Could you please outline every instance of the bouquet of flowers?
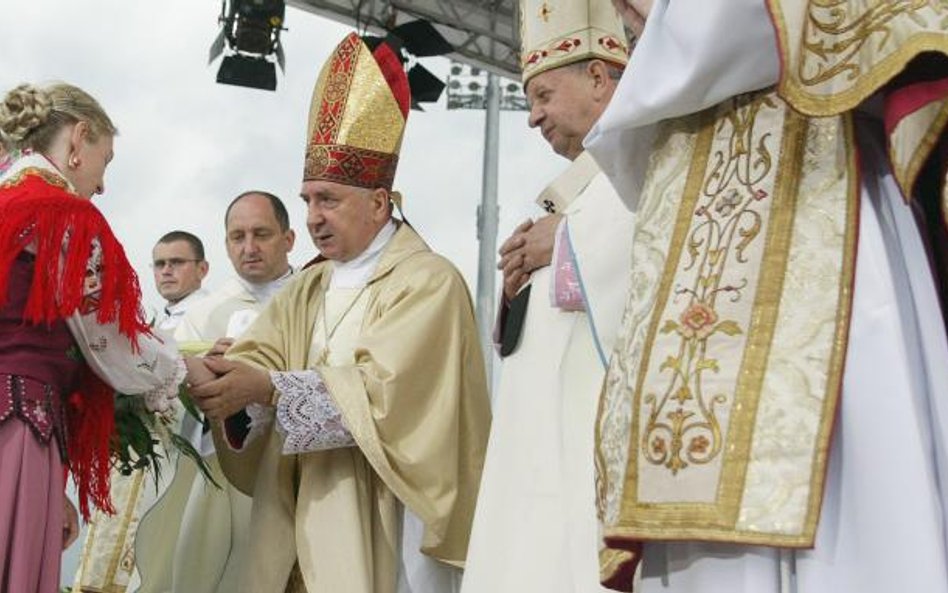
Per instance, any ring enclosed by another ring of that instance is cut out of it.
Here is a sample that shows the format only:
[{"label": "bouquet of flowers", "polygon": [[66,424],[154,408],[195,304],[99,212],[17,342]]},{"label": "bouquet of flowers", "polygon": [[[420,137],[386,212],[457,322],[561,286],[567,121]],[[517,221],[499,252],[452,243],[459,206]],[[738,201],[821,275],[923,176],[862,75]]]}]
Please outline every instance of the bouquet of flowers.
[{"label": "bouquet of flowers", "polygon": [[[143,397],[117,393],[115,397],[115,433],[111,444],[113,466],[124,475],[129,475],[138,470],[151,470],[156,484],[160,481],[162,464],[177,455],[183,455],[192,460],[207,480],[220,489],[220,485],[214,478],[205,460],[188,439],[180,435],[175,429],[179,423],[174,407],[169,415],[147,410]],[[203,422],[203,417],[194,404],[186,385],[181,384],[178,396],[185,413],[190,415],[199,422]],[[192,355],[207,351],[211,345],[201,342],[179,343],[179,349],[183,355]]]},{"label": "bouquet of flowers", "polygon": [[[113,466],[124,475],[129,475],[138,470],[148,469],[152,471],[156,484],[160,481],[162,463],[178,453],[192,459],[206,479],[220,489],[220,484],[214,479],[206,462],[188,439],[175,432],[176,418],[147,410],[142,397],[117,393],[115,400],[115,433],[112,443]],[[201,421],[201,417],[187,393],[186,389],[183,385],[178,394],[186,413]]]}]

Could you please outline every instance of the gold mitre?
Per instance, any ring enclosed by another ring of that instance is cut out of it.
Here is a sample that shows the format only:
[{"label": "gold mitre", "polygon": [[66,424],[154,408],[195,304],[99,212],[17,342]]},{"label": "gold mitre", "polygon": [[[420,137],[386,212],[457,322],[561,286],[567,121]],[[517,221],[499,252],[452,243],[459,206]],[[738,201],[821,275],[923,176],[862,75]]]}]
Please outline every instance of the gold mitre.
[{"label": "gold mitre", "polygon": [[391,189],[397,165],[399,151],[411,101],[407,76],[395,50],[382,40],[371,49],[356,33],[350,33],[335,49],[321,71],[314,90],[310,109],[303,180],[325,180],[358,187]]},{"label": "gold mitre", "polygon": [[533,76],[545,71],[579,61],[598,58],[624,67],[628,61],[628,43],[621,19],[610,0],[520,0],[522,81],[525,85]]}]

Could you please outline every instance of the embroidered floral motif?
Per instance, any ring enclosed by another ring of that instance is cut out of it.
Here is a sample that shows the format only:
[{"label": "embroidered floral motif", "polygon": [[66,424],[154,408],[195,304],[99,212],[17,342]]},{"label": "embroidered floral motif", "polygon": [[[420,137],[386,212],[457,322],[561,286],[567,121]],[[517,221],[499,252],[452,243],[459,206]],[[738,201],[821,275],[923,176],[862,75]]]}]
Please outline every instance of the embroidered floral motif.
[{"label": "embroidered floral motif", "polygon": [[108,339],[104,336],[100,335],[89,341],[88,344],[89,348],[94,352],[104,352],[108,347]]},{"label": "embroidered floral motif", "polygon": [[628,46],[615,36],[609,35],[598,38],[599,45],[609,52],[621,56],[627,56],[629,52]]},{"label": "embroidered floral motif", "polygon": [[717,313],[713,309],[702,303],[695,303],[682,313],[680,320],[680,326],[675,329],[686,339],[691,339],[696,338],[700,340],[708,337],[712,332],[718,317]]},{"label": "embroidered floral motif", "polygon": [[582,40],[575,37],[569,37],[556,40],[548,45],[545,49],[534,51],[529,53],[524,61],[523,66],[525,70],[530,70],[550,58],[560,57],[572,53],[582,45]]},{"label": "embroidered floral motif", "polygon": [[15,414],[26,422],[32,431],[42,442],[47,443],[54,436],[58,439],[62,438],[63,433],[60,395],[50,386],[26,377],[0,374],[0,423]]},{"label": "embroidered floral motif", "polygon": [[[719,133],[729,134],[728,148],[715,152],[694,212],[695,221],[686,240],[681,270],[695,272],[690,285],[676,287],[676,300],[685,300],[676,318],[665,319],[659,330],[663,334],[676,334],[681,338],[676,354],[667,356],[658,369],[669,377],[664,392],[647,392],[643,400],[649,415],[642,437],[643,452],[650,463],[663,465],[675,474],[693,464],[704,464],[714,459],[724,447],[720,418],[722,407],[733,404],[733,393],[709,393],[704,386],[706,373],[720,373],[720,362],[714,353],[725,346],[720,340],[740,336],[746,332],[737,321],[721,317],[716,305],[719,298],[725,297],[736,303],[742,299],[742,292],[750,282],[741,270],[748,262],[745,252],[760,235],[763,225],[761,213],[755,210],[769,194],[756,186],[770,174],[773,163],[767,134],[755,135],[754,124],[759,109],[773,106],[764,101],[736,107],[727,119],[728,127],[719,129]],[[725,277],[740,280],[724,282]]]},{"label": "embroidered floral motif", "polygon": [[154,412],[164,415],[170,413],[174,413],[171,403],[178,395],[179,391],[179,387],[184,381],[187,373],[187,369],[185,364],[183,358],[178,358],[175,363],[175,371],[163,381],[161,385],[154,389],[142,395],[146,408],[150,412]]},{"label": "embroidered floral motif", "polygon": [[312,452],[343,447],[353,446],[355,442],[331,396],[324,382],[316,371],[300,371],[298,372],[271,372],[271,378],[276,389],[280,395],[276,413],[278,430],[284,437],[283,454],[293,454]]}]

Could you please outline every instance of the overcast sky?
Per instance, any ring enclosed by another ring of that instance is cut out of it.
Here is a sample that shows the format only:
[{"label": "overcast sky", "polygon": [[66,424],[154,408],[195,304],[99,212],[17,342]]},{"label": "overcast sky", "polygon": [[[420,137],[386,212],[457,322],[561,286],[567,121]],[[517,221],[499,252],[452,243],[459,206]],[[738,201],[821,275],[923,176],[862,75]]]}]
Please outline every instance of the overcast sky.
[{"label": "overcast sky", "polygon": [[[319,67],[350,28],[289,7],[283,36],[288,66],[275,93],[215,84],[217,63],[207,66],[208,49],[216,34],[220,3],[215,0],[33,0],[16,2],[5,0],[0,25],[0,89],[5,92],[20,82],[63,80],[80,86],[99,99],[121,131],[115,145],[116,156],[106,175],[106,193],[96,199],[142,277],[145,300],[149,308],[160,305],[148,265],[154,240],[171,229],[185,229],[204,239],[212,269],[205,285],[212,289],[232,273],[223,245],[223,210],[233,197],[248,189],[268,189],[284,199],[299,237],[291,261],[302,264],[316,253],[305,231],[305,211],[299,194],[309,102]],[[480,199],[484,116],[483,111],[447,111],[442,103],[410,115],[395,187],[404,193],[407,216],[433,248],[455,262],[475,292],[477,256],[475,211]],[[531,202],[545,183],[566,166],[566,161],[553,155],[537,131],[528,129],[525,112],[501,113],[501,159],[499,171],[500,240],[524,217],[537,213]],[[424,62],[439,75],[447,75],[448,61],[435,58]]]},{"label": "overcast sky", "polygon": [[[0,93],[22,82],[61,80],[78,85],[98,98],[119,128],[114,160],[106,175],[106,193],[95,200],[111,223],[141,277],[146,306],[153,311],[163,302],[155,291],[149,265],[153,243],[168,230],[181,229],[195,233],[203,239],[212,269],[205,284],[212,290],[233,273],[224,248],[223,211],[232,198],[247,189],[266,189],[285,199],[298,240],[290,261],[298,265],[316,254],[305,230],[304,206],[299,196],[309,102],[318,71],[331,50],[351,29],[288,7],[283,39],[287,57],[287,73],[280,76],[276,93],[215,84],[217,65],[207,66],[208,49],[217,33],[218,0],[4,0],[0,17]],[[477,274],[476,207],[480,200],[484,122],[483,111],[447,111],[442,103],[410,115],[395,185],[404,195],[407,216],[431,246],[457,264],[474,293]],[[538,213],[532,200],[549,180],[568,163],[551,152],[537,131],[527,129],[525,112],[502,112],[500,133],[501,157],[499,168],[500,241],[524,218]],[[81,545],[78,541],[64,556],[63,583],[71,582]],[[441,76],[447,75],[448,61],[433,58],[424,64]]]}]

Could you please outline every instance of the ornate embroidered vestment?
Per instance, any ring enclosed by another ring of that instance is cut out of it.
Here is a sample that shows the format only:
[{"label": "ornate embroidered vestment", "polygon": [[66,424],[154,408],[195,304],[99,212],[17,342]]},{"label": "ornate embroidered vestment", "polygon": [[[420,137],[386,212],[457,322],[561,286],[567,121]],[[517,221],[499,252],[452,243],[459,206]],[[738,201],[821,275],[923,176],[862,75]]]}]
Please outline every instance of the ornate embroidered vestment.
[{"label": "ornate embroidered vestment", "polygon": [[[620,336],[610,364],[600,404],[596,451],[598,503],[606,545],[600,556],[603,583],[626,587],[642,540],[699,540],[811,548],[819,519],[831,429],[838,402],[847,341],[855,257],[859,189],[851,110],[928,50],[948,54],[946,2],[770,1],[784,68],[778,88],[735,97],[703,112],[660,123],[641,195],[634,242],[631,287]],[[925,93],[899,97],[900,85],[886,87],[885,121],[893,170],[906,196],[910,196],[921,165],[928,160],[948,121],[945,81],[925,81]]]},{"label": "ornate embroidered vestment", "polygon": [[[659,135],[637,223],[632,286],[616,356],[612,357],[601,407],[598,452],[600,509],[608,526],[606,538],[723,540],[801,546],[812,540],[817,521],[826,454],[846,346],[858,198],[850,124],[845,117],[808,119],[797,114],[772,91],[732,99],[710,110],[666,125]],[[781,504],[773,506],[773,492],[782,491]],[[799,299],[802,294],[821,294],[820,299]],[[629,425],[627,434],[610,428]]]}]

